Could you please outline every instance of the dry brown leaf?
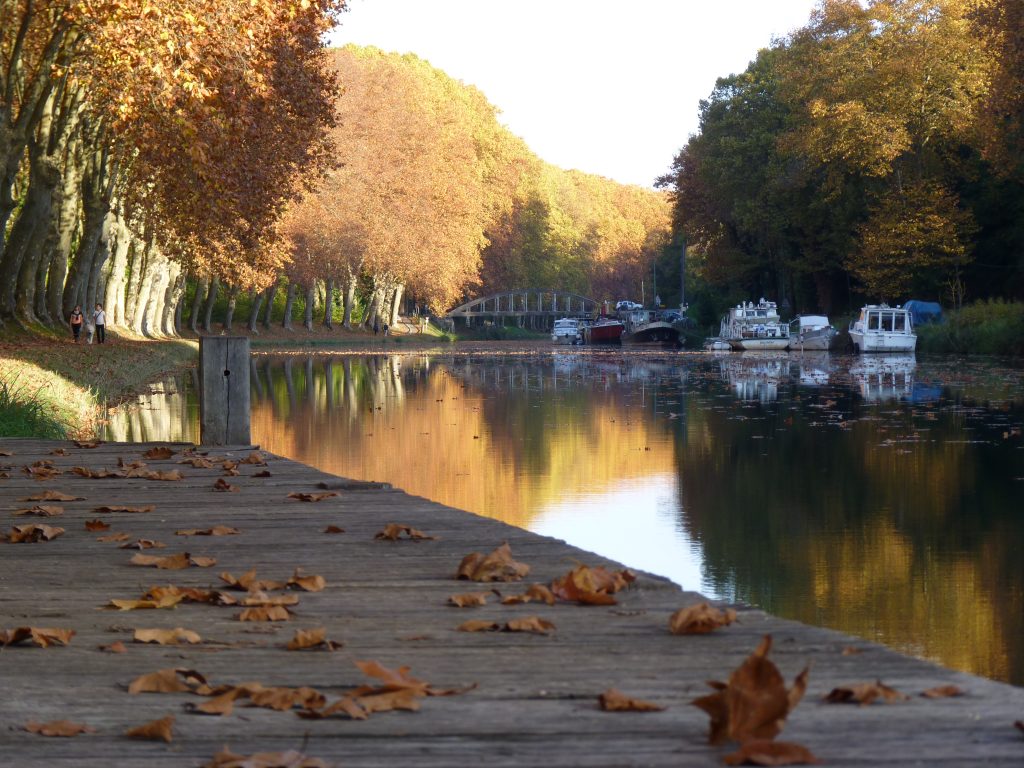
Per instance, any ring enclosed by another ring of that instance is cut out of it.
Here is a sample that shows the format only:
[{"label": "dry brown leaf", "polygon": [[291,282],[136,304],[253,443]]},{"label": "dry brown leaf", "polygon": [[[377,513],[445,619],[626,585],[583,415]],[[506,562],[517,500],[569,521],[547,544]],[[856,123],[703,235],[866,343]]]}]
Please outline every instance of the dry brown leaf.
[{"label": "dry brown leaf", "polygon": [[730,739],[741,743],[751,739],[772,739],[781,731],[786,717],[798,704],[806,690],[808,669],[804,669],[797,677],[792,688],[787,691],[782,677],[775,665],[767,657],[771,647],[771,636],[767,635],[752,654],[730,675],[728,683],[709,681],[715,693],[695,699],[691,703],[708,713],[710,720],[709,742],[713,744],[720,744]]},{"label": "dry brown leaf", "polygon": [[819,764],[820,762],[807,748],[795,743],[789,742],[774,741],[769,739],[754,739],[746,742],[735,752],[725,756],[724,763],[731,766],[740,765],[774,766],[805,765]]},{"label": "dry brown leaf", "polygon": [[256,570],[252,569],[236,579],[230,572],[223,572],[218,576],[221,580],[228,584],[230,588],[247,591],[256,584]]},{"label": "dry brown leaf", "polygon": [[410,689],[383,691],[356,696],[354,701],[368,714],[396,710],[417,711],[420,706],[417,700],[419,694]]},{"label": "dry brown leaf", "polygon": [[109,606],[124,610],[161,609],[172,608],[185,599],[183,595],[164,595],[158,598],[134,600],[120,599],[111,599]]},{"label": "dry brown leaf", "polygon": [[298,716],[308,719],[321,719],[336,714],[340,713],[345,715],[352,719],[363,720],[367,719],[368,715],[366,711],[356,703],[353,698],[346,696],[321,709],[308,709],[297,712]]},{"label": "dry brown leaf", "polygon": [[64,448],[57,448],[50,451],[49,452],[50,455],[66,456],[69,455],[69,451]]},{"label": "dry brown leaf", "polygon": [[309,630],[296,630],[294,637],[286,646],[288,650],[302,650],[316,648],[332,651],[342,647],[342,643],[326,639],[326,629],[322,627]]},{"label": "dry brown leaf", "polygon": [[171,470],[167,471],[160,471],[148,472],[143,476],[147,479],[158,481],[180,481],[185,479],[185,477],[179,470]]},{"label": "dry brown leaf", "polygon": [[121,549],[136,549],[141,550],[165,548],[167,546],[163,543],[147,539],[138,539],[137,541],[125,543],[120,546]]},{"label": "dry brown leaf", "polygon": [[416,692],[416,695],[428,695],[429,684],[410,676],[409,672],[410,668],[405,666],[394,669],[385,667],[375,660],[366,660],[364,661],[355,661],[356,666],[366,675],[381,681],[383,685],[378,688],[357,688],[357,695],[387,691],[393,691],[406,689]]},{"label": "dry brown leaf", "polygon": [[256,753],[246,756],[230,752],[226,749],[216,754],[210,762],[203,764],[202,768],[330,768],[329,764],[319,759],[310,757],[293,750],[271,753]]},{"label": "dry brown leaf", "polygon": [[103,468],[93,469],[82,466],[75,466],[70,469],[70,473],[89,479],[122,478],[125,476],[123,472]]},{"label": "dry brown leaf", "polygon": [[109,530],[111,526],[103,521],[98,519],[88,520],[84,524],[86,530],[94,532]]},{"label": "dry brown leaf", "polygon": [[238,492],[240,491],[239,487],[231,484],[222,478],[218,478],[213,485],[213,490],[220,492]]},{"label": "dry brown leaf", "polygon": [[272,476],[272,473],[268,470],[264,470],[253,474],[252,477],[257,478],[267,478]]},{"label": "dry brown leaf", "polygon": [[151,512],[155,509],[155,505],[150,505],[138,507],[116,505],[112,505],[95,507],[91,510],[93,514],[128,513],[147,513]]},{"label": "dry brown leaf", "polygon": [[127,652],[127,648],[122,641],[116,641],[112,643],[98,646],[98,649],[104,652],[120,654]]},{"label": "dry brown leaf", "polygon": [[843,656],[857,655],[863,652],[863,650],[854,646],[848,646],[843,648],[842,653]]},{"label": "dry brown leaf", "polygon": [[38,647],[45,648],[55,645],[67,646],[76,632],[72,629],[32,627],[18,627],[12,630],[0,630],[0,645],[7,646],[29,641]]},{"label": "dry brown leaf", "polygon": [[214,463],[208,459],[200,457],[190,457],[178,461],[177,464],[188,464],[194,468],[211,469],[214,467]]},{"label": "dry brown leaf", "polygon": [[[122,456],[118,460],[118,466],[123,469],[134,470],[145,468],[148,465],[144,462],[139,460],[127,462]],[[144,473],[127,473],[123,476],[128,477],[144,476]]]},{"label": "dry brown leaf", "polygon": [[37,462],[35,465],[23,467],[23,471],[32,478],[38,481],[46,481],[62,474],[62,471],[54,467],[49,463],[46,464]]},{"label": "dry brown leaf", "polygon": [[82,449],[94,449],[103,444],[105,442],[100,440],[84,441],[77,441],[77,440],[73,442],[75,446]]},{"label": "dry brown leaf", "polygon": [[153,673],[142,675],[134,679],[129,685],[128,690],[129,694],[150,693],[201,692],[208,688],[206,678],[194,670],[179,668],[165,668]]},{"label": "dry brown leaf", "polygon": [[131,538],[129,533],[124,532],[120,532],[99,537],[95,540],[105,543],[126,541]]},{"label": "dry brown leaf", "polygon": [[323,533],[328,534],[337,534],[344,533],[345,530],[335,525],[329,525],[324,529]]},{"label": "dry brown leaf", "polygon": [[428,535],[412,527],[395,523],[389,523],[380,531],[373,538],[381,540],[397,541],[401,539],[403,533],[406,534],[406,539],[415,541],[424,540],[436,540],[437,537]]},{"label": "dry brown leaf", "polygon": [[189,602],[202,603],[214,603],[222,593],[211,590],[189,587],[179,587],[172,585],[165,586],[153,586],[143,595],[144,599],[161,601],[166,599],[175,598]]},{"label": "dry brown leaf", "polygon": [[171,458],[176,452],[167,446],[156,446],[142,453],[143,458],[150,460],[165,460]]},{"label": "dry brown leaf", "polygon": [[498,631],[502,628],[500,624],[494,621],[482,620],[476,619],[467,621],[457,627],[457,631],[468,632],[477,632]]},{"label": "dry brown leaf", "polygon": [[287,583],[288,586],[297,587],[305,591],[312,592],[318,592],[323,590],[326,586],[326,580],[321,575],[302,575],[302,569],[296,569]]},{"label": "dry brown leaf", "polygon": [[133,639],[136,643],[153,643],[163,645],[177,645],[182,643],[197,644],[201,642],[201,638],[196,632],[179,627],[172,629],[135,629]]},{"label": "dry brown leaf", "polygon": [[161,557],[149,555],[145,555],[140,553],[135,555],[131,558],[130,563],[134,565],[155,567],[159,569],[176,570],[184,569],[189,567],[191,563],[189,554],[184,552]]},{"label": "dry brown leaf", "polygon": [[260,606],[245,608],[238,616],[239,621],[266,621],[271,622],[286,621],[290,620],[291,615],[287,608],[283,606],[270,605],[272,606]]},{"label": "dry brown leaf", "polygon": [[856,703],[863,706],[871,703],[878,698],[888,703],[908,700],[910,697],[888,686],[878,680],[874,683],[859,683],[835,688],[824,697],[825,703]]},{"label": "dry brown leaf", "polygon": [[264,456],[260,453],[256,451],[252,451],[246,458],[239,461],[238,464],[246,464],[260,466],[266,466],[266,462]]},{"label": "dry brown leaf", "polygon": [[195,567],[204,568],[215,566],[217,562],[216,558],[207,556],[194,556],[190,558],[190,564]]},{"label": "dry brown leaf", "polygon": [[128,730],[125,735],[130,738],[159,741],[170,743],[173,739],[173,735],[172,731],[175,720],[173,714]]},{"label": "dry brown leaf", "polygon": [[534,616],[517,619],[513,619],[507,622],[503,627],[503,631],[516,632],[529,632],[542,634],[546,634],[555,629],[554,623],[548,620]]},{"label": "dry brown leaf", "polygon": [[713,607],[706,602],[680,609],[671,615],[669,622],[670,633],[679,635],[696,634],[707,634],[722,626],[727,626],[735,621],[737,615],[735,609],[727,609],[723,610]]},{"label": "dry brown leaf", "polygon": [[240,534],[240,529],[222,525],[218,525],[211,528],[199,529],[185,529],[176,531],[174,535],[185,536],[223,536]]},{"label": "dry brown leaf", "polygon": [[268,606],[272,605],[285,606],[294,605],[298,604],[299,600],[298,596],[294,595],[271,596],[261,590],[253,590],[249,594],[241,603],[245,606]]},{"label": "dry brown leaf", "polygon": [[600,708],[605,711],[649,712],[656,711],[664,711],[664,707],[654,703],[633,698],[626,695],[614,688],[610,688],[598,696]]},{"label": "dry brown leaf", "polygon": [[84,500],[84,497],[76,496],[53,490],[46,490],[46,491],[27,497],[21,499],[21,501],[57,501],[68,502]]},{"label": "dry brown leaf", "polygon": [[453,595],[448,598],[448,604],[458,607],[466,607],[481,606],[486,604],[488,597],[493,593],[487,592],[472,592]]},{"label": "dry brown leaf", "polygon": [[36,505],[30,508],[16,510],[12,513],[16,516],[34,515],[42,517],[53,517],[63,515],[64,511],[63,507],[55,505]]},{"label": "dry brown leaf", "polygon": [[92,733],[96,730],[84,724],[77,723],[67,720],[59,720],[42,723],[31,721],[24,726],[25,731],[48,737],[73,737],[83,733]]},{"label": "dry brown leaf", "polygon": [[512,559],[510,546],[506,542],[486,556],[480,553],[472,553],[463,558],[457,570],[456,578],[482,582],[503,581],[517,581],[523,579],[530,572],[530,566]]},{"label": "dry brown leaf", "polygon": [[928,698],[937,698],[956,697],[965,695],[966,691],[955,685],[949,684],[931,688],[922,692],[921,696]]},{"label": "dry brown leaf", "polygon": [[532,602],[543,602],[549,605],[554,605],[556,601],[556,597],[547,586],[540,584],[532,584],[524,593],[503,598],[501,602],[505,605],[524,604]]},{"label": "dry brown leaf", "polygon": [[14,525],[11,530],[6,539],[11,543],[37,543],[41,541],[50,541],[60,536],[65,533],[65,529],[58,527],[41,524]]},{"label": "dry brown leaf", "polygon": [[305,502],[318,502],[328,498],[339,496],[336,492],[330,491],[325,492],[311,493],[295,492],[289,493],[287,498],[294,499]]},{"label": "dry brown leaf", "polygon": [[613,605],[617,602],[612,594],[625,588],[637,577],[627,570],[613,572],[601,567],[590,568],[584,565],[579,565],[564,576],[552,582],[551,589],[554,595],[560,599],[587,605]]},{"label": "dry brown leaf", "polygon": [[210,715],[223,716],[230,715],[233,710],[235,700],[241,696],[248,696],[248,692],[245,688],[233,687],[228,690],[205,701],[198,704],[189,703],[188,707],[189,711]]}]

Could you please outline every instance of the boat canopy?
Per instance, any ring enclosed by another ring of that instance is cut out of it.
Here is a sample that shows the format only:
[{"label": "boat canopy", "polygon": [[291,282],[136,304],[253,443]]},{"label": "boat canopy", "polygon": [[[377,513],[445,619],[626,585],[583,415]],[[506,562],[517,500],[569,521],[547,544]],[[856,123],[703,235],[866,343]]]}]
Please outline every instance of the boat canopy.
[{"label": "boat canopy", "polygon": [[942,322],[942,311],[941,306],[937,303],[918,300],[911,300],[904,303],[904,308],[910,312],[914,325],[916,326],[932,322]]},{"label": "boat canopy", "polygon": [[819,315],[799,315],[799,330],[823,328],[829,326],[829,321],[827,316]]}]

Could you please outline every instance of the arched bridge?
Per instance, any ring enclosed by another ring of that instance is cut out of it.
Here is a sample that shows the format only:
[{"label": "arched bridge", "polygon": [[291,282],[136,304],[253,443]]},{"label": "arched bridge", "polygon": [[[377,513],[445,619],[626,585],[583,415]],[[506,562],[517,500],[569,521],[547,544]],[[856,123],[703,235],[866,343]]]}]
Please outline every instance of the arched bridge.
[{"label": "arched bridge", "polygon": [[535,329],[549,329],[556,319],[566,317],[583,317],[596,315],[600,308],[600,301],[571,292],[548,289],[516,289],[472,300],[448,312],[446,318],[452,321],[463,319],[467,327],[477,324],[492,323],[498,325],[512,324]]}]

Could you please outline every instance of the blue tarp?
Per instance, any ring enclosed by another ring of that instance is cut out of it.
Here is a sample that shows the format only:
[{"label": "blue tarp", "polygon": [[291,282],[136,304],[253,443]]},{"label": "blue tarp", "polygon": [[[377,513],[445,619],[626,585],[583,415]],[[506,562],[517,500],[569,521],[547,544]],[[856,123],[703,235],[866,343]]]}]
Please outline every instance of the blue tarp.
[{"label": "blue tarp", "polygon": [[916,326],[932,322],[942,322],[942,311],[941,307],[938,303],[916,300],[910,300],[905,303],[904,307],[910,311],[913,325]]}]

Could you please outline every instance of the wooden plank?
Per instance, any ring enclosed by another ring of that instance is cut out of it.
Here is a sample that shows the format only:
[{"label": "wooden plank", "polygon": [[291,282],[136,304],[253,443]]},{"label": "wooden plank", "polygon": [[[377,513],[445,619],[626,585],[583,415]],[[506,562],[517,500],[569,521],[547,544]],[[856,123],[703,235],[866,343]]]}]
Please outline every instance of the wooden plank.
[{"label": "wooden plank", "polygon": [[[671,612],[702,598],[646,573],[612,607],[500,605],[497,596],[483,608],[459,609],[445,605],[449,594],[494,588],[506,595],[523,591],[518,584],[477,585],[452,578],[462,555],[509,542],[516,558],[532,566],[529,582],[548,582],[577,563],[621,566],[558,541],[388,489],[353,483],[271,455],[267,466],[239,465],[239,476],[177,464],[181,457],[146,462],[151,470],[181,469],[186,480],[89,479],[69,473],[73,466],[117,468],[118,459],[137,460],[150,445],[104,444],[92,449],[34,440],[0,440],[0,469],[0,515],[5,526],[38,520],[11,516],[28,495],[51,487],[86,499],[63,503],[63,515],[39,521],[67,529],[51,543],[0,544],[0,629],[31,625],[74,628],[77,634],[67,648],[7,647],[0,652],[0,765],[22,766],[106,765],[159,767],[203,764],[225,743],[241,753],[299,748],[341,766],[417,765],[680,766],[717,764],[730,749],[707,746],[707,716],[689,703],[707,691],[705,679],[726,679],[767,633],[774,637],[773,658],[788,681],[812,663],[808,697],[790,716],[781,738],[803,743],[830,765],[1021,765],[1024,740],[1011,724],[1024,716],[1024,691],[906,657],[872,643],[770,616],[741,605],[739,623],[708,636],[676,637],[666,631]],[[410,665],[413,674],[440,687],[478,686],[464,695],[425,699],[417,713],[379,713],[364,721],[305,721],[290,713],[244,707],[223,718],[189,714],[184,705],[200,700],[188,694],[128,695],[126,685],[136,676],[170,666],[200,670],[214,685],[256,680],[265,685],[314,687],[332,697],[367,681],[352,662],[373,658],[388,666]],[[285,580],[298,568],[326,577],[326,590],[299,594],[292,621],[275,624],[239,622],[238,608],[183,604],[172,610],[122,612],[102,608],[112,598],[137,598],[152,584],[217,587],[222,570],[238,576],[254,567],[259,578]],[[217,558],[216,567],[166,571],[130,565],[133,552],[98,540],[83,524],[98,516],[135,539],[152,539],[167,545],[148,554],[189,553]],[[913,696],[905,703],[860,707],[822,704],[831,687],[878,679]],[[455,627],[471,617],[501,622],[526,615],[541,615],[557,624],[551,635],[458,632]],[[667,707],[647,715],[599,712],[595,697],[610,686]],[[132,644],[133,629],[180,627],[200,633],[202,645],[180,647]],[[29,720],[69,719],[90,724],[98,733],[68,739],[47,739],[21,730]],[[177,715],[175,742],[169,745],[125,739],[125,729],[169,714]],[[343,647],[332,653],[283,649],[295,630],[323,626]],[[373,537],[388,522],[407,524],[439,537],[436,541],[384,542]],[[221,537],[177,537],[175,530],[219,525],[237,526],[241,534]],[[21,467],[47,459],[65,474],[41,483],[28,477]],[[958,684],[967,696],[930,701],[916,694],[940,684]],[[95,514],[95,506],[154,504],[147,514]],[[287,498],[292,491],[317,492],[322,484],[338,495],[313,504]],[[249,445],[210,450],[211,457],[245,458]],[[118,639],[127,644],[126,654],[108,654],[97,649]],[[212,485],[223,476],[238,492],[215,492]],[[327,524],[343,527],[342,534],[324,534]]]}]

